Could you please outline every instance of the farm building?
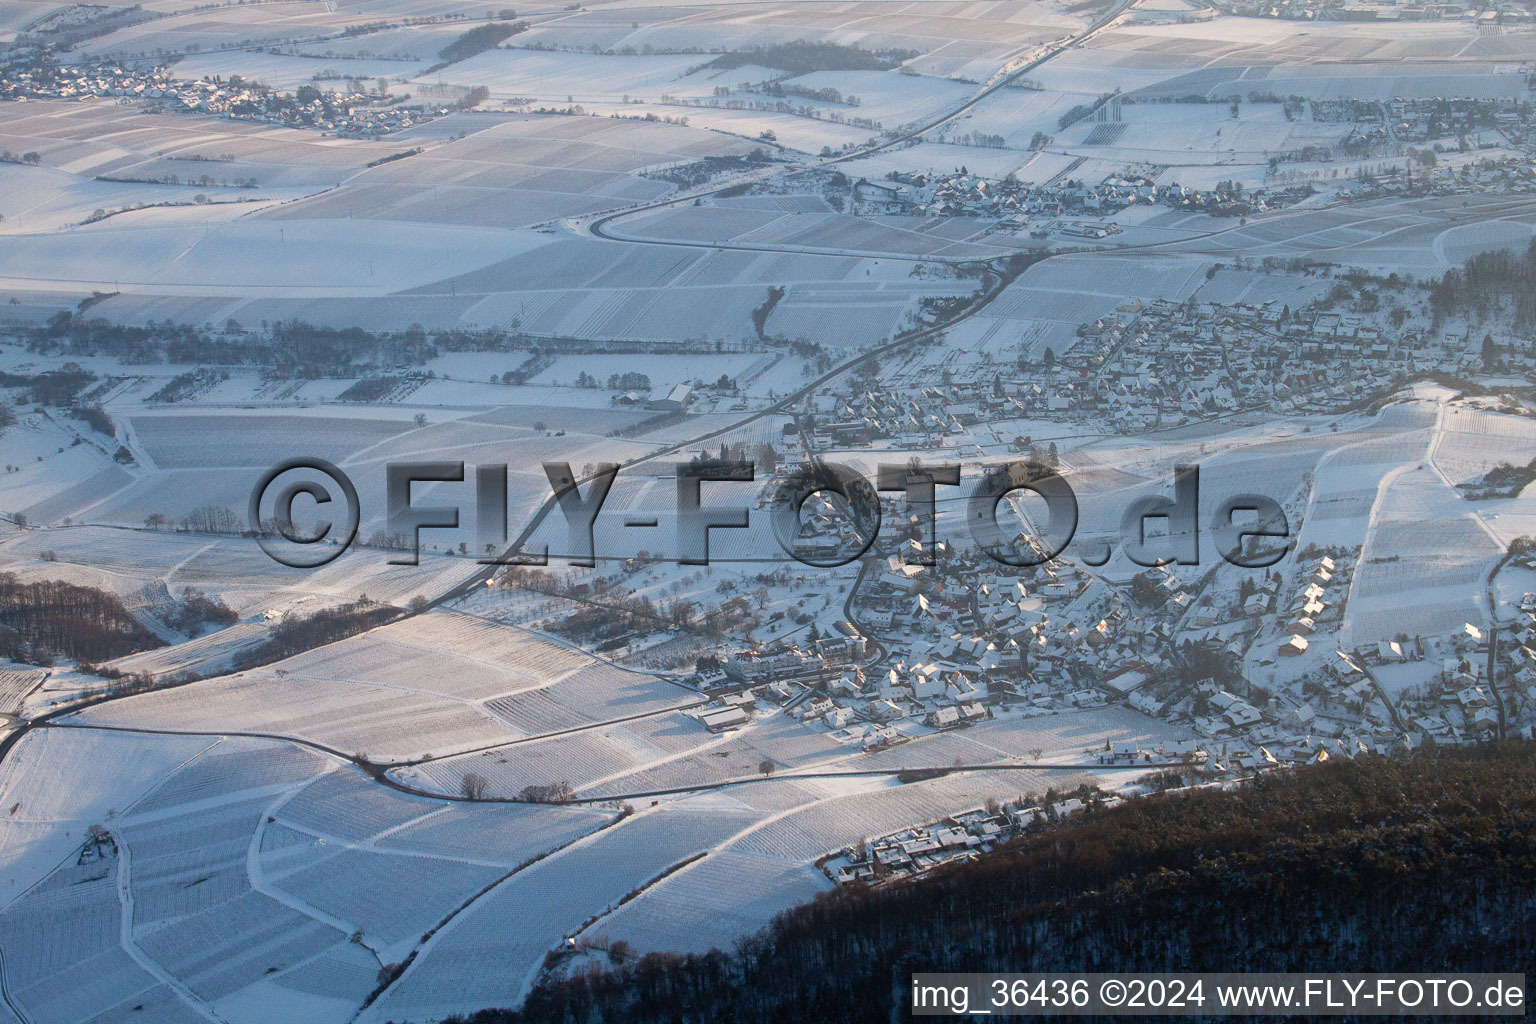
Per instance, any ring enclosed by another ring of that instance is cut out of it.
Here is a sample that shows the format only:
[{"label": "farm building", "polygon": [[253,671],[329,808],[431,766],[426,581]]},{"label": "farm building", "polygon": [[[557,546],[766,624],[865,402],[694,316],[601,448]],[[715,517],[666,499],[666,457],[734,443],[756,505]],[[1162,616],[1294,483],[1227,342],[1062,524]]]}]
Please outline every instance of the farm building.
[{"label": "farm building", "polygon": [[691,400],[693,388],[689,385],[680,383],[668,389],[659,388],[653,392],[646,404],[649,409],[666,412],[678,412],[683,411]]},{"label": "farm building", "polygon": [[740,707],[731,706],[707,711],[699,714],[699,720],[710,732],[720,732],[746,723],[748,719],[747,713]]}]

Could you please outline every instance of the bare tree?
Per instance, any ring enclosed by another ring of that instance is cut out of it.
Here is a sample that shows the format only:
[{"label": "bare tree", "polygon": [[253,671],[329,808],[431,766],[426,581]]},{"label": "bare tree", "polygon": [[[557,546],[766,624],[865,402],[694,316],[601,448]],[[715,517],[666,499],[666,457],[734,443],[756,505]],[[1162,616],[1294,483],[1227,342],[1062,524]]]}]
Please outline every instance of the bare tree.
[{"label": "bare tree", "polygon": [[476,801],[484,799],[489,789],[489,782],[484,776],[477,773],[471,772],[465,774],[461,781],[461,793],[467,800]]}]

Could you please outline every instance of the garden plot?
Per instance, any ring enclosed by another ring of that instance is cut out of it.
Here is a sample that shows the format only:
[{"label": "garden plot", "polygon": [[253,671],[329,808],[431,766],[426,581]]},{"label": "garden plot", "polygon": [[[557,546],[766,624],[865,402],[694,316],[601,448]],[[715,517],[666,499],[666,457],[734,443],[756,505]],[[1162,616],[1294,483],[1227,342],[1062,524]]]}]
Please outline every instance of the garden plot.
[{"label": "garden plot", "polygon": [[41,685],[48,673],[44,669],[7,662],[0,662],[0,713],[15,714],[21,711],[26,697]]},{"label": "garden plot", "polygon": [[393,852],[385,853],[350,848],[317,864],[290,873],[274,884],[306,904],[362,930],[363,940],[387,961],[403,961],[421,934],[437,925],[448,914],[505,874],[503,867]]},{"label": "garden plot", "polygon": [[[968,73],[983,76],[1007,53],[1040,40],[1065,36],[1082,23],[1041,3],[1010,6],[943,3],[925,5],[920,11],[871,5],[844,6],[822,2],[776,2],[745,10],[727,5],[680,8],[647,7],[618,10],[589,9],[539,25],[528,34],[529,39],[583,50],[595,44],[604,49],[653,47],[659,50],[736,50],[813,38],[877,50],[888,49],[909,50],[929,54],[918,62],[942,74]],[[971,68],[959,55],[965,51],[996,56]]]},{"label": "garden plot", "polygon": [[159,468],[170,469],[193,467],[268,467],[286,458],[303,455],[341,462],[378,443],[410,429],[409,422],[331,414],[318,423],[315,418],[286,415],[192,414],[134,415],[129,421],[132,434]]},{"label": "garden plot", "polygon": [[1231,164],[1263,164],[1271,155],[1297,150],[1309,145],[1330,146],[1339,143],[1347,126],[1305,119],[1287,120],[1280,104],[1239,104],[1239,115],[1233,118],[1226,104],[1134,104],[1121,106],[1122,130],[1108,145],[1090,145],[1090,136],[1101,125],[1087,118],[1056,134],[1053,147],[1100,159],[1178,165],[1175,172],[1181,182],[1188,178],[1190,164],[1226,164],[1229,177]]},{"label": "garden plot", "polygon": [[37,151],[43,164],[84,180],[101,177],[156,179],[173,175],[186,181],[208,175],[218,181],[255,178],[262,189],[316,189],[333,186],[374,159],[399,151],[392,143],[325,138],[314,132],[239,121],[149,113],[104,98],[80,101],[38,100],[0,106],[0,145],[15,152]]},{"label": "garden plot", "polygon": [[[1093,44],[1098,48],[1128,52],[1183,55],[1208,59],[1259,50],[1269,65],[1291,60],[1311,64],[1318,61],[1348,65],[1399,62],[1415,58],[1436,61],[1455,58],[1479,35],[1476,26],[1452,22],[1345,23],[1328,32],[1319,33],[1303,22],[1222,17],[1203,22],[1159,25],[1122,24],[1098,36]],[[1238,58],[1221,62],[1238,67],[1249,62]]]},{"label": "garden plot", "polygon": [[[896,216],[872,218],[822,212],[743,209],[728,207],[677,207],[625,220],[620,230],[626,237],[762,245],[849,255],[868,254],[888,258],[908,257],[959,260],[992,258],[1010,251],[1014,247],[947,237],[938,227],[948,224],[963,224],[966,236],[977,235],[981,229],[978,221],[942,221]],[[942,282],[905,281],[906,289],[925,293]]]},{"label": "garden plot", "polygon": [[44,526],[58,523],[67,517],[78,519],[130,485],[134,478],[119,466],[113,465],[98,469],[93,466],[80,477],[64,473],[64,467],[56,462],[48,466],[48,487],[55,492],[21,509],[30,524]]},{"label": "garden plot", "polygon": [[849,748],[832,739],[828,734],[805,727],[790,717],[769,712],[749,727],[730,734],[726,741],[704,750],[667,760],[591,787],[582,795],[592,797],[610,796],[761,777],[760,764],[771,761],[777,771],[804,768],[849,756]]},{"label": "garden plot", "polygon": [[[687,355],[647,354],[643,357],[644,371],[656,385],[666,381],[682,381],[696,378],[712,382],[722,375],[735,379],[743,374],[763,357],[755,353],[728,353],[717,355]],[[585,373],[604,384],[624,358],[606,354],[578,354],[558,357],[549,367],[530,379],[530,383],[545,385],[574,384],[580,374]]]},{"label": "garden plot", "polygon": [[426,615],[414,616],[381,630],[379,634],[394,641],[460,652],[476,658],[507,664],[520,674],[547,683],[566,676],[573,669],[593,664],[593,658],[518,628],[509,628],[468,615],[437,610]]},{"label": "garden plot", "polygon": [[[918,75],[907,75],[895,70],[872,71],[817,71],[788,80],[785,84],[810,90],[836,89],[845,99],[854,95],[861,102],[856,106],[828,104],[828,108],[841,110],[845,115],[871,119],[892,130],[904,125],[928,120],[962,103],[974,93],[975,87],[968,84]],[[805,101],[815,106],[818,101]]]},{"label": "garden plot", "polygon": [[474,701],[538,686],[539,678],[520,672],[514,664],[501,664],[473,653],[460,653],[450,648],[398,642],[386,629],[355,637],[302,654],[285,663],[284,671],[303,678],[352,681],[463,700]]},{"label": "garden plot", "polygon": [[93,57],[140,56],[148,54],[210,51],[286,41],[296,38],[340,34],[347,24],[357,22],[357,16],[332,11],[329,7],[314,8],[304,2],[266,4],[252,7],[237,6],[201,9],[132,25],[81,44],[80,51]]},{"label": "garden plot", "polygon": [[1241,303],[1257,306],[1272,302],[1299,308],[1324,297],[1332,285],[1331,281],[1276,273],[1260,273],[1221,269],[1199,287],[1194,297],[1196,301],[1217,303],[1229,305]]},{"label": "garden plot", "polygon": [[658,883],[587,930],[585,937],[609,941],[626,941],[634,950],[703,954],[712,949],[730,950],[735,940],[767,926],[775,914],[807,901],[832,887],[825,875],[810,864],[730,851],[713,853]]},{"label": "garden plot", "polygon": [[425,945],[410,968],[360,1019],[369,1021],[428,1018],[487,1006],[515,1004],[542,964],[545,953],[580,928],[590,918],[605,911],[682,860],[707,850],[751,824],[755,815],[703,798],[648,810],[515,873],[447,925]]},{"label": "garden plot", "polygon": [[1417,462],[1426,456],[1430,435],[1428,431],[1414,431],[1395,436],[1347,444],[1321,461],[1313,481],[1312,493],[1296,543],[1298,550],[1311,546],[1356,548],[1364,544],[1380,487],[1394,470],[1410,462]]},{"label": "garden plot", "polygon": [[878,133],[852,125],[787,113],[731,109],[722,107],[683,106],[667,103],[632,100],[628,103],[597,101],[587,105],[588,112],[593,115],[638,118],[654,115],[656,119],[686,117],[690,127],[754,142],[765,132],[771,132],[787,155],[796,153],[817,154],[825,147],[836,149],[867,144],[878,140]]},{"label": "garden plot", "polygon": [[1494,249],[1525,250],[1531,243],[1536,226],[1518,221],[1491,221],[1451,228],[1440,233],[1435,239],[1434,249],[1446,269],[1459,268],[1470,258],[1480,253]]},{"label": "garden plot", "polygon": [[452,803],[443,806],[436,812],[395,829],[375,841],[378,848],[513,867],[571,843],[613,821],[615,814],[584,808],[532,804]]},{"label": "garden plot", "polygon": [[935,74],[985,77],[1008,54],[1042,40],[1069,35],[1082,22],[1040,3],[1010,6],[945,3],[924,5],[921,10],[877,5],[842,6],[823,2],[776,2],[745,10],[724,4],[697,8],[632,8],[608,11],[589,9],[536,26],[528,39],[583,50],[595,44],[604,49],[653,47],[659,50],[740,50],[812,38],[877,50],[907,50],[927,54],[914,63]]},{"label": "garden plot", "polygon": [[[1036,133],[1057,135],[1059,118],[1074,105],[1093,100],[1093,93],[1052,89],[1040,90],[1004,88],[981,100],[970,110],[934,133],[934,141],[977,133],[1004,137],[1006,148],[1015,162],[1022,162]],[[962,158],[961,154],[976,153],[974,160],[985,160],[987,150],[967,147],[945,147],[954,152],[956,162],[982,173],[971,161]],[[1054,65],[1047,64],[1042,72]]]},{"label": "garden plot", "polygon": [[269,629],[263,623],[245,622],[232,625],[186,642],[120,658],[109,663],[111,668],[127,673],[146,673],[158,677],[193,673],[205,675],[226,669],[236,656],[260,646],[269,636]]},{"label": "garden plot", "polygon": [[248,672],[116,701],[80,712],[81,720],[89,723],[214,733],[257,733],[278,737],[295,737],[383,761],[450,753],[507,739],[512,735],[491,717],[468,705],[439,697],[350,682],[281,676],[267,672]]},{"label": "garden plot", "polygon": [[488,702],[484,707],[510,728],[531,736],[661,712],[699,701],[693,692],[675,684],[603,664],[594,664],[579,669],[555,683]]},{"label": "garden plot", "polygon": [[519,97],[566,103],[571,96],[578,102],[623,100],[630,96],[654,98],[667,91],[669,84],[683,75],[700,58],[687,54],[616,56],[566,52],[549,52],[497,47],[431,74],[432,83],[442,82],[467,88],[482,84],[490,90],[492,100],[502,102]]},{"label": "garden plot", "polygon": [[[405,222],[357,217],[340,233],[328,219],[285,220],[281,224],[258,218],[237,219],[221,210],[241,211],[237,205],[191,207],[192,213],[152,209],[119,216],[68,232],[15,235],[0,252],[0,287],[13,290],[140,292],[163,295],[305,298],[379,296],[419,286],[440,277],[458,275],[527,250],[541,238],[492,227],[444,224],[424,233]],[[248,254],[274,244],[283,246],[283,259],[251,260]],[[358,192],[355,212],[376,213],[375,202]],[[336,217],[347,218],[346,197],[334,199]],[[103,315],[111,314],[111,299],[97,310]],[[301,205],[284,207],[285,216]]]},{"label": "garden plot", "polygon": [[[532,254],[433,286],[435,291],[451,286],[459,295],[478,294],[485,296],[465,314],[469,321],[488,326],[505,326],[515,321],[533,333],[590,338],[714,339],[736,341],[754,337],[750,312],[764,301],[768,283],[781,283],[789,290],[780,310],[798,301],[801,289],[821,283],[847,288],[840,301],[906,308],[910,264],[896,260],[865,260],[829,255],[716,253],[651,246],[633,246],[588,239],[564,239]],[[957,284],[949,294],[968,290],[967,284]],[[902,288],[893,290],[888,282],[901,280]]]},{"label": "garden plot", "polygon": [[287,825],[326,837],[352,843],[361,843],[440,809],[441,803],[396,791],[372,782],[361,771],[347,768],[335,771],[311,783],[278,810],[276,817]]},{"label": "garden plot", "polygon": [[[415,75],[440,59],[439,52],[465,32],[465,26],[454,21],[446,24],[397,26],[345,38],[337,38],[300,44],[295,48],[297,53],[324,59],[335,59],[346,67],[355,59],[376,59],[381,57],[400,61],[407,74]],[[423,14],[421,6],[413,1],[397,12],[400,17],[417,17]],[[376,20],[373,10],[357,10],[353,16]],[[337,3],[337,10],[348,10],[357,5]],[[450,9],[454,14],[464,12],[456,6]]]},{"label": "garden plot", "polygon": [[[183,58],[175,65],[178,76],[194,79],[215,76],[237,75],[282,91],[293,92],[305,85],[315,85],[322,90],[337,87],[341,78],[359,78],[371,85],[378,78],[401,80],[418,75],[423,69],[422,62],[415,60],[345,58],[252,51],[227,51],[220,53],[197,53]],[[424,26],[416,31],[431,32]]]},{"label": "garden plot", "polygon": [[333,946],[318,956],[282,973],[263,976],[261,980],[222,1000],[217,1009],[233,1024],[266,1024],[277,1013],[288,1024],[327,1024],[350,1019],[364,999],[376,987],[380,962],[370,951],[361,945],[348,941]]},{"label": "garden plot", "polygon": [[0,892],[1,905],[38,880],[80,846],[91,824],[115,825],[114,814],[129,806],[176,766],[208,747],[211,741],[200,737],[151,737],[78,729],[40,728],[23,736],[0,764]]},{"label": "garden plot", "polygon": [[[122,909],[118,895],[118,858],[110,854],[77,864],[73,856],[0,914],[0,951],[4,954],[6,998],[33,1020],[81,1022],[156,987],[156,978],[134,961],[120,943]],[[178,1021],[203,1019],[180,1008],[172,1008],[163,1020]]]},{"label": "garden plot", "polygon": [[131,816],[145,819],[159,812],[247,794],[273,794],[314,775],[328,766],[324,757],[297,745],[260,740],[232,738],[218,741],[197,757],[181,766],[150,793],[132,805]]},{"label": "garden plot", "polygon": [[215,1004],[263,977],[303,963],[346,939],[346,934],[260,893],[250,891],[212,909],[137,938],[137,945],[200,998]]},{"label": "garden plot", "polygon": [[602,726],[569,735],[501,747],[492,750],[431,762],[418,768],[418,774],[443,793],[458,794],[465,774],[474,772],[489,780],[491,796],[516,797],[526,786],[568,783],[577,790],[587,787],[607,777],[625,775],[642,766],[667,759],[709,743],[713,738],[691,715],[663,714],[618,725]]},{"label": "garden plot", "polygon": [[1433,450],[1433,463],[1455,485],[1477,481],[1490,470],[1501,464],[1524,466],[1536,457],[1536,422],[1526,417],[1503,414],[1457,403],[1446,405],[1440,433]]},{"label": "garden plot", "polygon": [[211,911],[252,891],[245,864],[252,838],[273,797],[269,795],[259,795],[206,807],[194,807],[147,819],[134,816],[119,830],[131,857],[132,922],[136,940],[157,929],[179,927],[186,918]]},{"label": "garden plot", "polygon": [[[193,205],[197,196],[210,203],[240,202],[248,204],[258,197],[248,191],[193,184],[180,185],[92,180],[47,167],[32,167],[16,164],[0,164],[0,193],[6,196],[5,221],[0,223],[0,235],[67,229],[81,224],[98,212],[139,205],[162,204]],[[301,191],[291,189],[260,195],[261,200],[273,201],[301,196]],[[244,210],[254,209],[251,205],[241,205]]]},{"label": "garden plot", "polygon": [[[363,209],[374,219],[471,226],[495,224],[511,229],[666,195],[671,185],[631,174],[635,170],[715,155],[746,152],[748,145],[680,126],[623,120],[506,115],[500,121],[481,126],[467,138],[427,148],[425,152],[367,170],[321,196],[274,211],[271,216],[287,220],[346,218]],[[563,59],[574,55],[548,54],[541,57]]]},{"label": "garden plot", "polygon": [[1505,549],[1475,515],[1466,501],[1430,468],[1421,467],[1394,474],[1385,483],[1352,584],[1345,628],[1352,643],[1362,645],[1406,635],[1452,634],[1468,622],[1481,623],[1487,614],[1484,580]]},{"label": "garden plot", "polygon": [[[36,416],[24,416],[17,428],[9,428],[0,438],[0,458],[17,470],[7,473],[5,497],[7,511],[28,513],[33,510],[47,516],[55,505],[68,503],[70,493],[92,492],[100,475],[113,465],[109,457],[93,445],[75,444],[75,435],[64,427]],[[49,518],[35,520],[40,524],[50,522]]]},{"label": "garden plot", "polygon": [[972,739],[1013,758],[1032,757],[1035,750],[1042,750],[1042,761],[1079,762],[1087,760],[1085,752],[1102,750],[1105,743],[1134,743],[1140,748],[1153,749],[1165,742],[1188,737],[1186,731],[1161,719],[1156,719],[1124,707],[1110,707],[1034,718],[998,718],[981,723],[966,731]]},{"label": "garden plot", "polygon": [[[332,603],[325,597],[352,601],[365,594],[378,601],[403,605],[416,594],[444,591],[478,569],[473,560],[423,554],[419,566],[390,566],[387,552],[377,549],[357,549],[320,568],[301,576],[271,560],[252,539],[144,530],[128,531],[98,527],[77,527],[58,531],[28,531],[0,541],[0,558],[9,570],[38,578],[61,579],[116,591],[131,608],[154,603],[189,586],[220,596],[240,615],[312,611]],[[42,561],[39,556],[49,550],[58,561]]]}]

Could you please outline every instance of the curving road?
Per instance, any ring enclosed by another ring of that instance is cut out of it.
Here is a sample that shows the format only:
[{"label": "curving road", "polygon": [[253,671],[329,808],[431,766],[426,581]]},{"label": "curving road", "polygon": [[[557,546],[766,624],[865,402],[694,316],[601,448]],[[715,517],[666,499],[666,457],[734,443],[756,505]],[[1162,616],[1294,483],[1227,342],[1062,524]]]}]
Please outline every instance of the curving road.
[{"label": "curving road", "polygon": [[[1138,0],[1118,0],[1109,12],[1066,42],[1051,47],[1040,56],[992,82],[959,105],[916,127],[908,129],[881,142],[832,157],[783,165],[772,165],[758,174],[667,197],[663,199],[600,216],[587,224],[587,230],[596,237],[625,243],[725,250],[836,255],[854,255],[836,250],[819,250],[812,247],[780,246],[655,239],[613,233],[608,226],[616,221],[642,213],[690,202],[735,188],[747,182],[775,174],[785,169],[798,170],[826,167],[859,159],[919,140],[923,135],[965,114],[987,98],[1063,53],[1080,46],[1132,8]],[[912,257],[883,253],[869,253],[876,258],[952,264],[975,263],[976,259],[962,259],[950,257]]]}]

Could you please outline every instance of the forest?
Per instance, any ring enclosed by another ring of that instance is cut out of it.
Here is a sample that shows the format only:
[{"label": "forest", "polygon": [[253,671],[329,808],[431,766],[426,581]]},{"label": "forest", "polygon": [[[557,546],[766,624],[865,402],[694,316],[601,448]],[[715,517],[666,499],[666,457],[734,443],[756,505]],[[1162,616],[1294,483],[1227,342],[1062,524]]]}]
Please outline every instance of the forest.
[{"label": "forest", "polygon": [[782,914],[769,927],[728,951],[696,956],[649,954],[611,969],[540,982],[520,1010],[484,1010],[454,1024],[535,1024],[624,1020],[633,1024],[713,1022],[886,1022],[909,1017],[902,1000],[910,973],[924,971],[1520,971],[1532,974],[1536,921],[1536,743],[1509,741],[1472,747],[1427,749],[1399,758],[1371,755],[1263,775],[1235,789],[1213,787],[1134,798],[1114,808],[1094,807],[972,860],[915,881],[872,887],[846,887]]},{"label": "forest", "polygon": [[49,665],[56,656],[89,661],[108,660],[161,645],[160,641],[135,619],[115,593],[56,580],[24,582],[15,573],[0,573],[0,658]]},{"label": "forest", "polygon": [[1430,287],[1430,299],[1437,325],[1448,315],[1474,313],[1484,319],[1508,304],[1512,305],[1515,329],[1528,332],[1536,328],[1536,240],[1522,253],[1501,249],[1480,253],[1467,260],[1461,269],[1448,270],[1439,281]]}]

